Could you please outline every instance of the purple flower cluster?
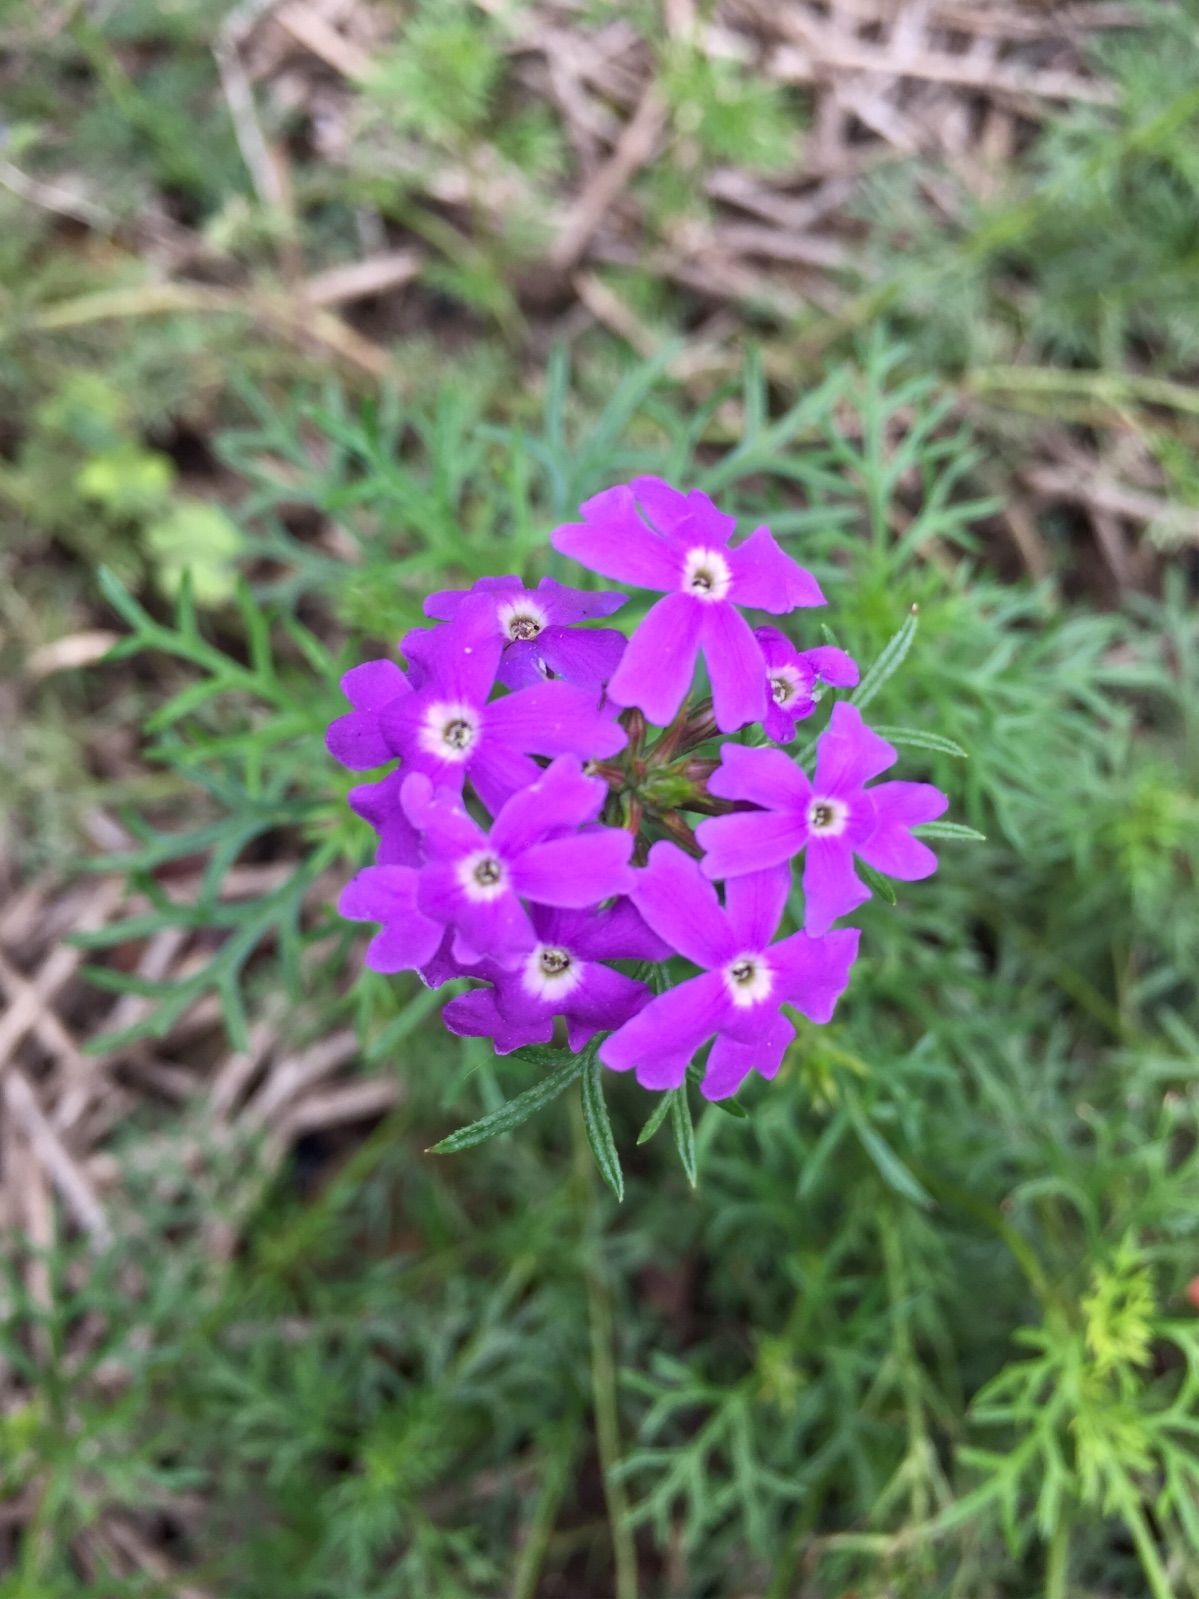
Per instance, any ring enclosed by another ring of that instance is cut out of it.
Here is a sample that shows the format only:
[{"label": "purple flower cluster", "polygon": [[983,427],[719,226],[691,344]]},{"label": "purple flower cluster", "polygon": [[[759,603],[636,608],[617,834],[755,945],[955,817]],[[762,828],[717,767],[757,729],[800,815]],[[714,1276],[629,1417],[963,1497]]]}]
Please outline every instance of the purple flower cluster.
[{"label": "purple flower cluster", "polygon": [[[377,924],[365,961],[379,973],[415,969],[433,987],[462,976],[480,984],[450,999],[443,1017],[452,1033],[490,1038],[498,1054],[552,1039],[560,1018],[572,1052],[599,1036],[599,1060],[657,1090],[679,1087],[696,1055],[710,1040],[701,1089],[712,1100],[734,1093],[751,1070],[773,1077],[795,1032],[784,1006],[819,1024],[830,1020],[858,953],[859,931],[833,925],[870,897],[854,862],[903,881],[929,876],[937,860],[910,829],[943,814],[946,797],[927,783],[873,782],[898,756],[847,700],[835,704],[810,776],[784,748],[827,690],[857,684],[857,665],[831,644],[802,651],[777,627],[749,625],[742,608],[778,616],[825,602],[819,586],[761,526],[734,544],[735,522],[699,491],[683,492],[644,476],[597,495],[551,537],[555,549],[607,578],[660,594],[631,633],[586,625],[619,611],[626,596],[500,576],[429,596],[424,609],[437,626],[412,630],[401,643],[407,670],[384,658],[356,666],[341,682],[351,709],[328,728],[329,752],[357,772],[399,763],[349,794],[350,805],[377,833],[376,859],[345,887],[338,907],[345,917]],[[794,862],[799,861],[804,902],[798,930],[786,931]],[[711,698],[689,699],[701,654]],[[680,976],[678,958],[699,970]]]}]

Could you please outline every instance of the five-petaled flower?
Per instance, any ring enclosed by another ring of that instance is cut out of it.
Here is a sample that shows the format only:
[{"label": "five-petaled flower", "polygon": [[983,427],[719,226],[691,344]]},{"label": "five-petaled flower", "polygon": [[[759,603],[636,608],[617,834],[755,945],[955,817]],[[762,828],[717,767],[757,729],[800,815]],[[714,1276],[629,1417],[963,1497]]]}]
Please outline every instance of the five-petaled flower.
[{"label": "five-petaled flower", "polygon": [[494,625],[494,602],[486,595],[474,595],[460,606],[454,620],[429,635],[420,659],[422,686],[390,700],[379,712],[382,735],[393,754],[402,758],[409,769],[427,774],[436,786],[460,791],[466,777],[492,815],[508,798],[537,781],[541,771],[530,755],[604,757],[616,754],[625,744],[625,733],[613,715],[600,709],[598,689],[584,689],[561,681],[543,681],[494,700],[489,699],[497,677],[504,642]]},{"label": "five-petaled flower", "polygon": [[818,582],[782,550],[764,525],[736,548],[728,544],[736,523],[699,490],[683,493],[648,475],[596,495],[581,506],[583,522],[561,526],[552,535],[553,546],[601,575],[663,593],[638,626],[609,684],[609,696],[619,705],[638,706],[655,725],[667,725],[679,710],[690,686],[700,650],[708,668],[717,727],[727,732],[762,719],[765,663],[761,646],[737,607],[746,606],[776,614],[825,603]]},{"label": "five-petaled flower", "polygon": [[797,722],[811,715],[817,704],[817,683],[838,687],[853,687],[860,681],[857,665],[847,653],[833,646],[820,646],[802,652],[778,629],[759,626],[754,633],[762,649],[766,668],[766,713],[762,720],[767,737],[778,743],[790,742],[794,737]]},{"label": "five-petaled flower", "polygon": [[[624,594],[571,589],[545,576],[532,591],[516,576],[480,578],[471,590],[446,590],[433,593],[424,602],[425,615],[440,621],[453,621],[465,600],[484,593],[493,601],[494,624],[503,644],[497,681],[512,689],[527,687],[546,678],[557,678],[583,688],[599,688],[611,678],[627,643],[624,634],[614,628],[590,629],[575,626],[582,621],[610,616],[627,602]],[[405,638],[405,650],[421,652],[416,630]]]},{"label": "five-petaled flower", "polygon": [[674,844],[660,841],[651,848],[648,866],[638,873],[631,897],[650,928],[703,972],[658,996],[600,1045],[600,1059],[616,1070],[634,1069],[643,1086],[663,1090],[681,1085],[693,1055],[706,1040],[715,1036],[700,1089],[709,1100],[733,1094],[751,1069],[773,1078],[795,1030],[779,1008],[787,1003],[815,1022],[828,1022],[848,979],[860,936],[856,929],[839,930],[817,939],[802,931],[773,943],[791,882],[787,868],[751,873],[726,883],[724,907],[701,869]]},{"label": "five-petaled flower", "polygon": [[619,899],[606,910],[564,910],[535,905],[529,912],[538,941],[512,972],[491,961],[467,970],[467,975],[486,978],[493,986],[456,996],[444,1009],[443,1018],[451,1033],[491,1038],[499,1055],[532,1043],[548,1043],[552,1039],[555,1017],[564,1017],[569,1048],[578,1052],[596,1032],[619,1028],[651,999],[647,985],[605,964],[616,959],[654,961],[668,957],[673,951],[650,930],[628,899]]},{"label": "five-petaled flower", "polygon": [[870,890],[856,877],[854,855],[876,870],[905,882],[926,877],[937,868],[934,852],[910,833],[913,826],[935,820],[947,809],[947,797],[931,784],[893,781],[866,788],[865,784],[897,761],[896,749],[867,727],[856,707],[842,701],[835,706],[828,727],[818,740],[815,773],[812,779],[783,751],[726,744],[720,765],[709,781],[709,792],[726,799],[750,802],[760,808],[707,819],[698,825],[695,836],[705,852],[703,870],[716,881],[788,862],[803,850],[804,928],[817,935],[870,898]]}]

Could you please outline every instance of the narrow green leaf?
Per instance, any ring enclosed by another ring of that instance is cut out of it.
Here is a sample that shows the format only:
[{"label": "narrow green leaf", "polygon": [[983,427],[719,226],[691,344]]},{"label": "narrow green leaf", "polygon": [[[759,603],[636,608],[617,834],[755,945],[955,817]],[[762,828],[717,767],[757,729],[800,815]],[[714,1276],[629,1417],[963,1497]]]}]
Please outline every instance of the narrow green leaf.
[{"label": "narrow green leaf", "polygon": [[694,1129],[688,1099],[687,1085],[685,1081],[680,1087],[670,1092],[672,1125],[676,1149],[691,1188],[697,1187],[697,1162]]},{"label": "narrow green leaf", "polygon": [[891,881],[882,874],[859,859],[855,864],[859,875],[869,888],[893,907],[897,904],[896,892]]},{"label": "narrow green leaf", "polygon": [[960,759],[968,759],[968,752],[953,740],[923,730],[889,726],[875,726],[873,730],[891,743],[918,748]]},{"label": "narrow green leaf", "polygon": [[659,1096],[657,1104],[635,1141],[638,1146],[647,1143],[660,1128],[671,1108],[670,1092],[662,1092]]},{"label": "narrow green leaf", "polygon": [[582,1104],[585,1128],[590,1145],[601,1173],[619,1201],[623,1200],[624,1188],[622,1169],[609,1118],[603,1091],[603,1068],[594,1049],[585,1052],[582,1073]]},{"label": "narrow green leaf", "polygon": [[863,707],[873,698],[900,666],[910,649],[917,630],[917,616],[914,609],[868,669],[850,698],[850,702],[859,708]]},{"label": "narrow green leaf", "polygon": [[932,1198],[882,1136],[877,1131],[857,1104],[851,1101],[846,1104],[850,1120],[861,1145],[885,1183],[896,1193],[926,1208],[932,1208],[934,1202]]},{"label": "narrow green leaf", "polygon": [[[518,1126],[559,1095],[578,1078],[583,1069],[584,1056],[574,1056],[569,1058],[550,1075],[494,1111],[439,1141],[427,1152],[441,1154],[452,1154],[474,1146]],[[537,1052],[561,1060],[564,1052],[545,1050]],[[516,1051],[527,1058],[531,1051]]]},{"label": "narrow green leaf", "polygon": [[918,825],[912,829],[913,833],[922,838],[981,842],[986,841],[986,835],[965,825],[949,822],[933,822]]},{"label": "narrow green leaf", "polygon": [[150,616],[133,597],[109,567],[101,566],[98,572],[98,583],[104,597],[132,630],[139,631],[154,625]]}]

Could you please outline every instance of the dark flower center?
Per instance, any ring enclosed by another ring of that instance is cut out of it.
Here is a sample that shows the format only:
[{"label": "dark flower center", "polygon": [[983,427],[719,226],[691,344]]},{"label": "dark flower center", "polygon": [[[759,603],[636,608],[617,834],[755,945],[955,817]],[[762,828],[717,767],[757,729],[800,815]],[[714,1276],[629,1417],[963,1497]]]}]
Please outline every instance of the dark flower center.
[{"label": "dark flower center", "polygon": [[538,961],[541,972],[549,977],[557,976],[568,970],[571,965],[572,959],[568,951],[560,948],[546,947],[539,952]]},{"label": "dark flower center", "polygon": [[446,745],[457,750],[466,750],[473,741],[474,729],[468,721],[460,718],[456,718],[447,722],[443,729],[443,738]]},{"label": "dark flower center", "polygon": [[795,695],[795,685],[785,677],[777,676],[770,679],[772,700],[777,704],[784,705]]},{"label": "dark flower center", "polygon": [[836,814],[832,806],[826,802],[821,801],[814,804],[811,811],[811,825],[817,828],[826,828],[832,825],[836,819]]},{"label": "dark flower center", "polygon": [[542,629],[542,624],[534,617],[527,615],[515,615],[510,620],[508,624],[509,637],[513,640],[527,641],[536,638]]},{"label": "dark flower center", "polygon": [[705,568],[699,568],[690,576],[690,586],[692,590],[701,593],[709,593],[715,585],[715,576]]},{"label": "dark flower center", "polygon": [[493,857],[484,857],[474,866],[473,873],[475,881],[482,887],[493,886],[500,882],[502,873],[499,861]]},{"label": "dark flower center", "polygon": [[742,986],[753,982],[756,972],[755,962],[747,958],[742,958],[733,964],[729,969],[729,974],[733,981]]}]

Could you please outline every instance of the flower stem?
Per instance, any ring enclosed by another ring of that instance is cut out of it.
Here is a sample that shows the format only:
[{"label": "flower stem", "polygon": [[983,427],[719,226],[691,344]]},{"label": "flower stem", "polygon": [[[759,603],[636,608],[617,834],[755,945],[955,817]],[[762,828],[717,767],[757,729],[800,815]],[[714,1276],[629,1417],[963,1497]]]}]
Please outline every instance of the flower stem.
[{"label": "flower stem", "polygon": [[602,1235],[599,1225],[595,1173],[578,1101],[572,1105],[572,1137],[577,1184],[584,1196],[583,1261],[590,1339],[590,1359],[596,1438],[615,1566],[613,1599],[638,1599],[637,1559],[627,1498],[618,1471],[621,1456],[612,1304],[602,1266]]}]

